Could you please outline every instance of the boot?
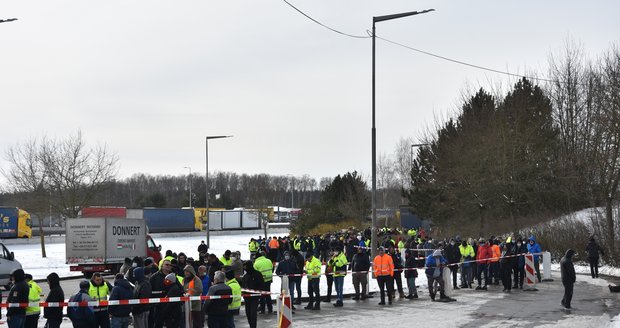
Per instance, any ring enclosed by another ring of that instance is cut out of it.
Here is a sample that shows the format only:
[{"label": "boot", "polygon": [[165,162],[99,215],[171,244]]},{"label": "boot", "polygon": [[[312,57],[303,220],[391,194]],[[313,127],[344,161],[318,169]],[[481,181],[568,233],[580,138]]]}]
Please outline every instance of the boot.
[{"label": "boot", "polygon": [[359,294],[356,293],[354,297],[352,297],[352,300],[357,300],[355,301],[360,300],[360,298]]},{"label": "boot", "polygon": [[405,298],[404,292],[400,291],[399,294],[399,298]]},{"label": "boot", "polygon": [[434,303],[435,299],[436,294],[435,293],[431,293],[430,296],[432,301],[433,301]]},{"label": "boot", "polygon": [[413,295],[412,299],[418,299],[419,298],[417,293]]},{"label": "boot", "polygon": [[446,296],[443,291],[440,291],[440,299],[443,300],[449,299],[450,298]]},{"label": "boot", "polygon": [[316,311],[320,310],[320,304],[321,303],[317,302],[312,309],[312,310],[316,310]]},{"label": "boot", "polygon": [[311,310],[313,307],[313,303],[311,302],[310,301],[306,307],[304,307],[304,309]]}]

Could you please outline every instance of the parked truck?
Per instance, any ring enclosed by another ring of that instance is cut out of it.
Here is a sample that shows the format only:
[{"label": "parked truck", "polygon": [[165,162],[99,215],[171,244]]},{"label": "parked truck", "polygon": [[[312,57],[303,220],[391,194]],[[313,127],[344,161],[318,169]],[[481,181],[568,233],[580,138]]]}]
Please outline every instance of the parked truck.
[{"label": "parked truck", "polygon": [[25,211],[16,207],[0,207],[0,238],[4,239],[13,238],[31,238],[32,234],[31,224],[32,226],[31,218],[28,212]]},{"label": "parked truck", "polygon": [[153,258],[156,264],[161,260],[161,246],[156,246],[152,238],[147,232],[145,220],[141,219],[113,218],[109,217],[103,218],[97,217],[95,218],[75,218],[66,220],[66,263],[70,265],[70,271],[79,271],[84,273],[85,277],[90,278],[94,272],[109,272],[114,273],[118,272],[125,258],[132,258],[136,256]]},{"label": "parked truck", "polygon": [[151,233],[172,232],[189,232],[196,231],[196,218],[194,209],[190,208],[184,208],[180,209],[174,208],[143,208],[143,217]]}]

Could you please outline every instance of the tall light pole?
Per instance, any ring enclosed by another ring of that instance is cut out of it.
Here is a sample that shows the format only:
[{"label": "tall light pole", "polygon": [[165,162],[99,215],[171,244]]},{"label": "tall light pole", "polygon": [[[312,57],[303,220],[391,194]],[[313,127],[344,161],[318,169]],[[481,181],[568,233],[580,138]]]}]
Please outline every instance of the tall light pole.
[{"label": "tall light pole", "polygon": [[207,136],[205,140],[206,142],[206,171],[205,175],[206,195],[206,207],[205,212],[207,223],[206,227],[207,233],[207,245],[210,249],[210,231],[209,208],[209,198],[208,165],[208,144],[209,140],[214,139],[230,138],[234,136],[230,135],[228,136]]},{"label": "tall light pole", "polygon": [[189,169],[189,175],[188,179],[189,185],[189,206],[191,209],[192,205],[192,173],[190,165],[183,168]]},{"label": "tall light pole", "polygon": [[420,144],[412,144],[411,146],[410,163],[411,168],[413,168],[413,160],[414,158],[413,153],[413,149],[417,147],[427,146],[431,144],[426,143],[422,143]]},{"label": "tall light pole", "polygon": [[375,23],[395,19],[414,15],[427,13],[435,10],[433,9],[429,9],[427,10],[410,12],[397,14],[373,17],[372,36],[372,129],[371,133],[372,139],[372,216],[371,239],[371,260],[373,260],[376,255],[377,232],[376,198],[376,139],[375,116],[375,52],[376,34]]}]

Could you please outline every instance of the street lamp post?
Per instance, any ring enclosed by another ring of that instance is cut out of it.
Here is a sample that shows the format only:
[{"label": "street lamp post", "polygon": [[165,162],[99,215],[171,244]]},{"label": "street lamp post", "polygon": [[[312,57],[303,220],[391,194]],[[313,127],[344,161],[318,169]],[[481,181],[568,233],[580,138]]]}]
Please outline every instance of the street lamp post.
[{"label": "street lamp post", "polygon": [[185,168],[189,169],[189,178],[188,176],[189,184],[189,206],[191,209],[192,205],[192,173],[190,165],[183,168]]},{"label": "street lamp post", "polygon": [[419,147],[431,145],[427,143],[422,143],[420,144],[412,144],[411,147],[410,164],[411,168],[413,168],[413,161],[414,157],[413,154],[413,150],[415,147]]},{"label": "street lamp post", "polygon": [[375,23],[409,16],[427,13],[435,10],[433,9],[429,9],[427,10],[410,12],[397,14],[373,17],[372,36],[372,129],[371,133],[372,141],[372,216],[371,239],[371,258],[373,261],[376,254],[377,233],[376,196],[376,139],[375,116],[375,52],[376,34]]},{"label": "street lamp post", "polygon": [[207,136],[205,140],[206,142],[206,171],[205,175],[206,195],[206,205],[205,214],[207,222],[206,226],[207,234],[207,245],[210,249],[210,230],[209,207],[209,198],[208,165],[208,144],[209,140],[214,139],[218,139],[234,137],[231,135],[228,136]]}]

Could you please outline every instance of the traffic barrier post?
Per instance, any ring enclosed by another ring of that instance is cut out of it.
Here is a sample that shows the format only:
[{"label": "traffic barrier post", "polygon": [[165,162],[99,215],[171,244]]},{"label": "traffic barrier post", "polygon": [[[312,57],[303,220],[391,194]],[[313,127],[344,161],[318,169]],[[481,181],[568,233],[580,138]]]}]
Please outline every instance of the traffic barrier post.
[{"label": "traffic barrier post", "polygon": [[191,318],[190,314],[191,310],[191,307],[189,299],[184,302],[184,310],[185,324],[185,328],[191,328],[191,324],[190,320]]},{"label": "traffic barrier post", "polygon": [[278,319],[278,323],[277,328],[288,328],[292,327],[293,319],[292,304],[290,295],[288,291],[284,291],[277,299]]},{"label": "traffic barrier post", "polygon": [[526,284],[527,288],[524,289],[524,291],[538,291],[535,287],[535,280],[536,282],[534,263],[534,255],[532,254],[525,254],[525,258]]}]

